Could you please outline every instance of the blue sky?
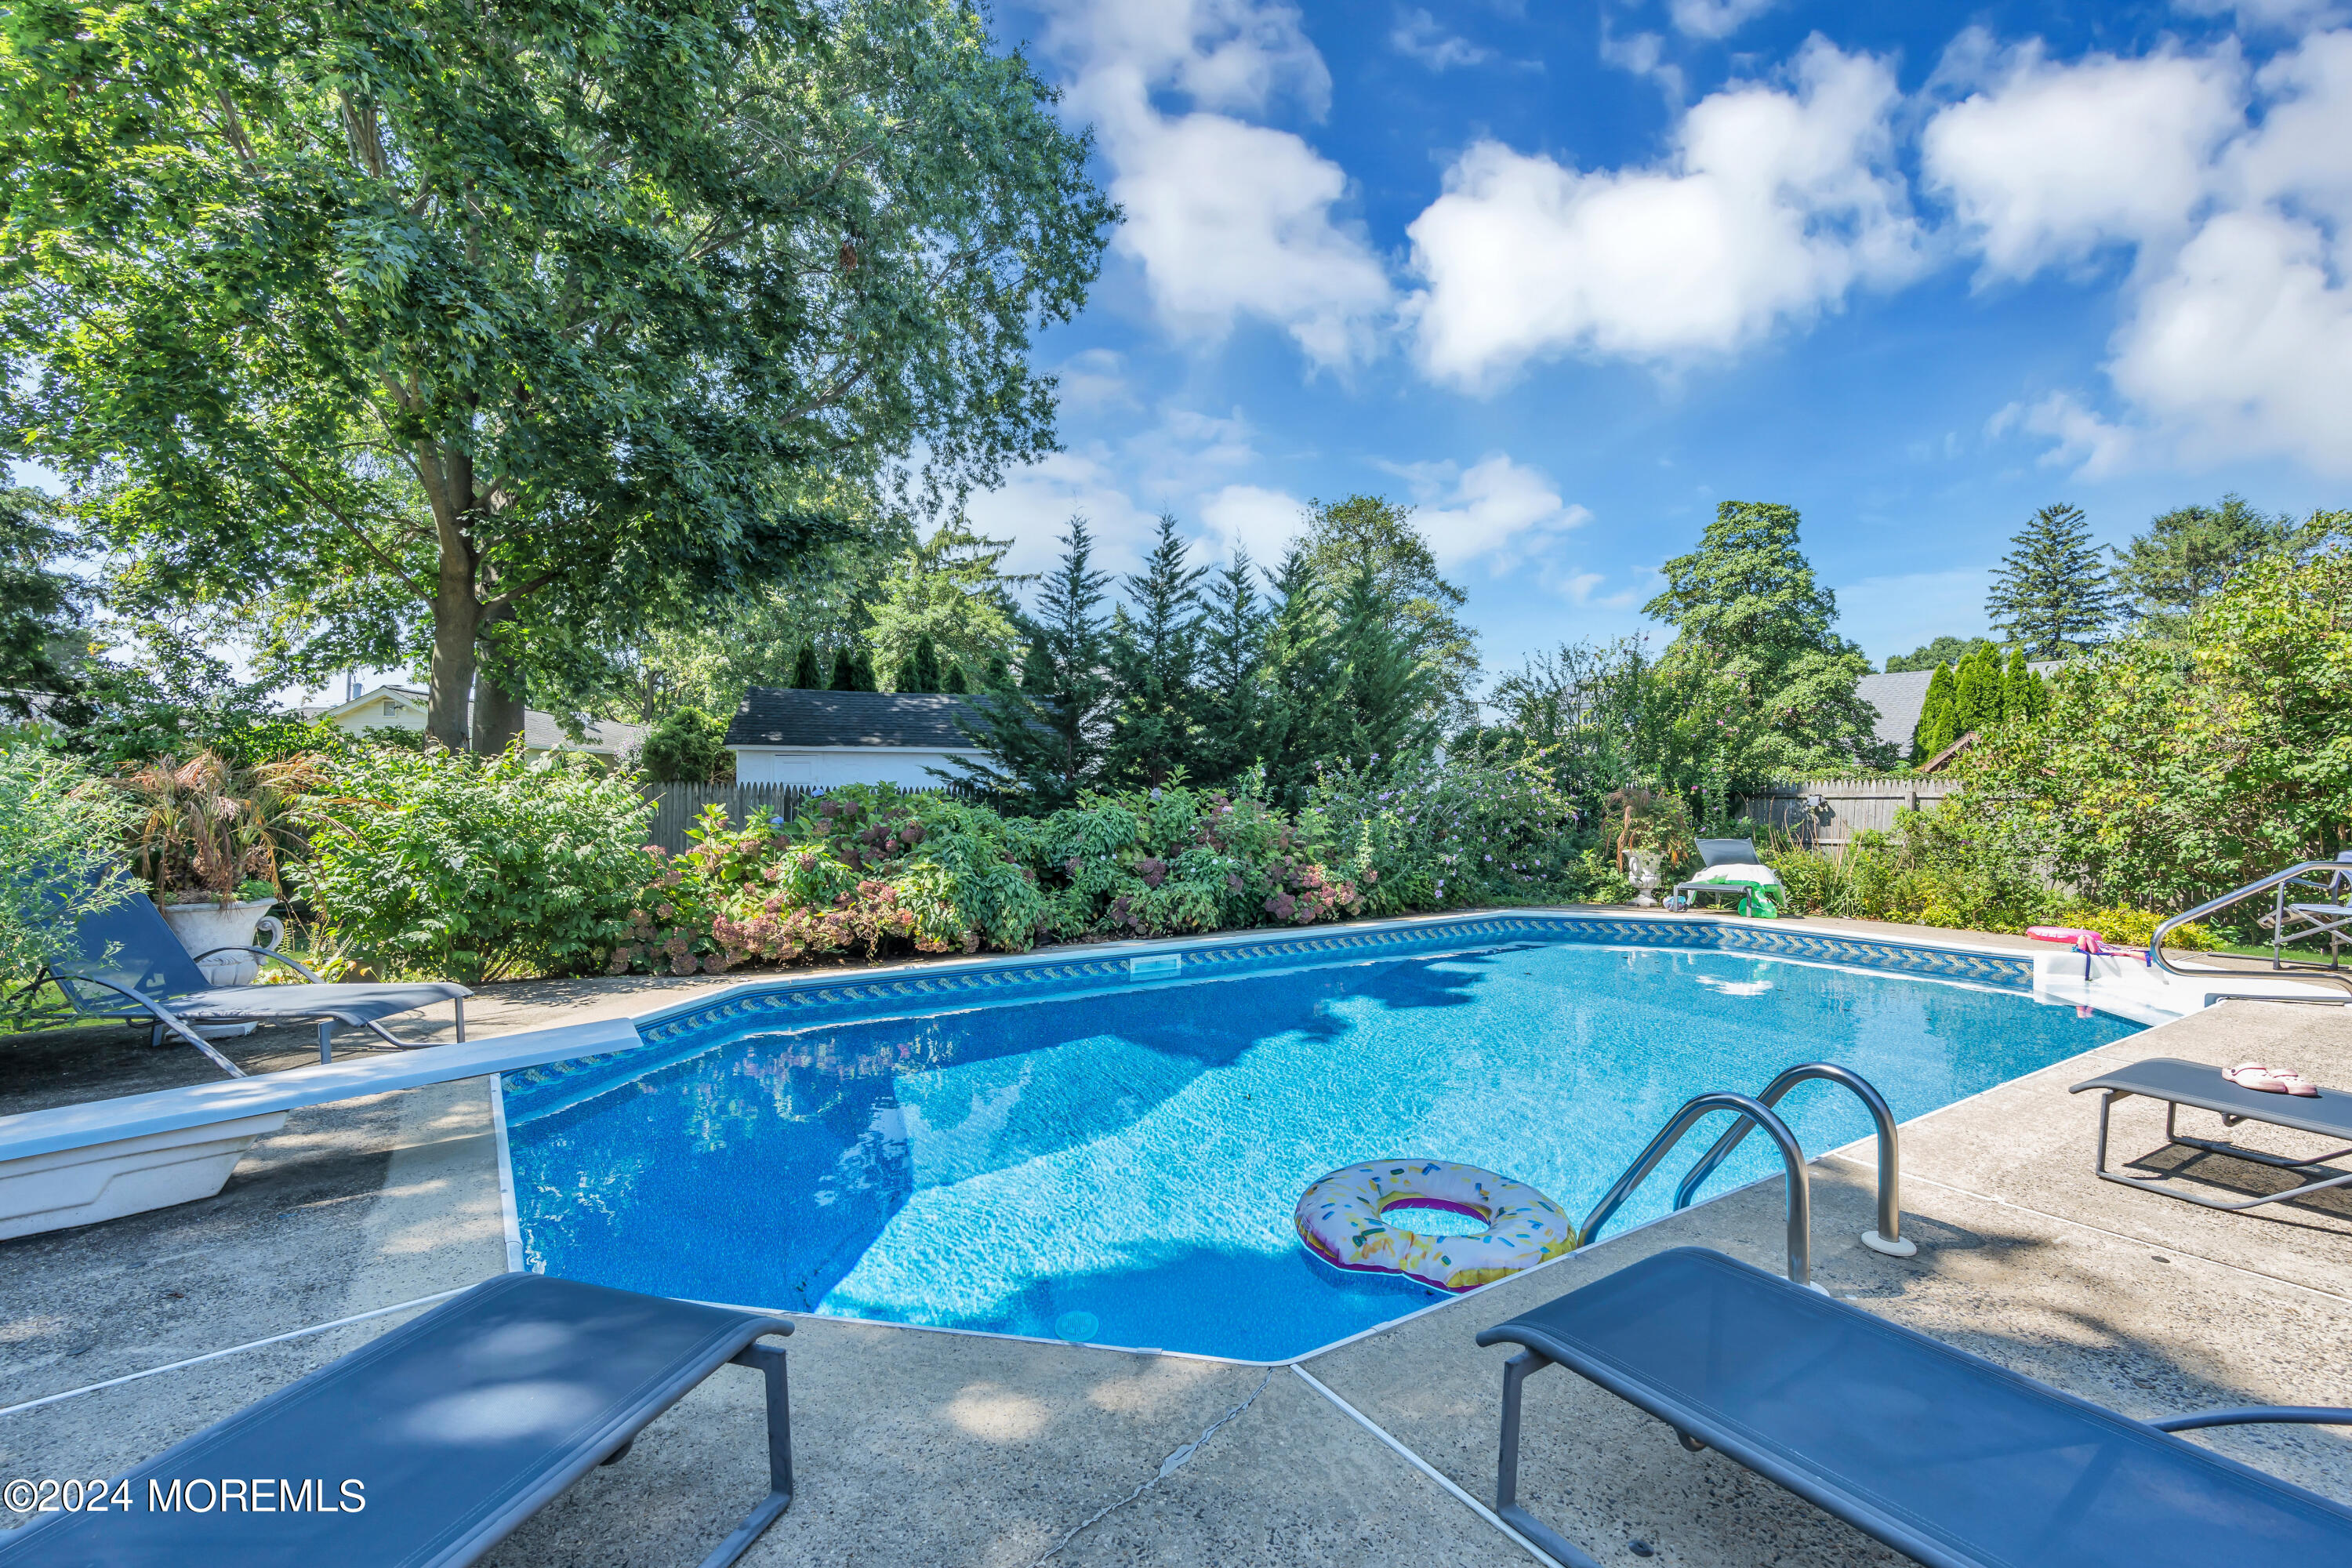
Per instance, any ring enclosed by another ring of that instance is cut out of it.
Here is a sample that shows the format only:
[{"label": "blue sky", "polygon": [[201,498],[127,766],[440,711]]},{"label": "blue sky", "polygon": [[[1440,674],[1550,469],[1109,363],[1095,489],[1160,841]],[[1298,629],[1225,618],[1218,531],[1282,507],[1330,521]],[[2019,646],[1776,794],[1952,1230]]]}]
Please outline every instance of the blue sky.
[{"label": "blue sky", "polygon": [[1086,314],[1041,339],[1039,358],[1064,376],[1063,452],[975,503],[978,521],[1018,540],[1017,566],[1044,564],[1068,514],[1085,511],[1121,568],[1163,508],[1220,559],[1235,542],[1272,558],[1308,499],[1372,489],[1409,501],[1469,604],[1493,671],[1555,641],[1636,631],[1660,562],[1689,547],[1721,499],[1795,504],[1814,564],[1839,594],[1843,629],[1878,660],[1940,634],[1982,632],[1984,586],[2011,532],[2042,503],[2082,505],[2102,541],[2125,540],[2158,510],[2234,489],[2274,511],[2352,501],[2352,6],[2280,0],[2241,5],[1824,5],[1751,0],[1287,5],[1273,0],[1076,0],[999,11],[999,35],[1022,43],[1098,141],[1097,174],[1129,213]]}]

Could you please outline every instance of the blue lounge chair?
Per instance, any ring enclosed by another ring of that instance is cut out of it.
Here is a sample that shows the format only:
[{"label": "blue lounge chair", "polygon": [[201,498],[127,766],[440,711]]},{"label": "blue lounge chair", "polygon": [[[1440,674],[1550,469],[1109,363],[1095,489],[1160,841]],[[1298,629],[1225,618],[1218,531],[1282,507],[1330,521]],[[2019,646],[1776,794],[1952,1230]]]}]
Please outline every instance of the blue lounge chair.
[{"label": "blue lounge chair", "polygon": [[[473,993],[456,983],[329,984],[300,962],[269,948],[230,946],[191,955],[144,893],[137,894],[77,921],[77,954],[55,961],[26,992],[52,983],[76,1015],[147,1024],[156,1043],[167,1033],[194,1046],[231,1076],[246,1076],[198,1033],[195,1026],[318,1022],[320,1061],[332,1060],[332,1033],[337,1025],[365,1028],[394,1048],[406,1046],[379,1022],[384,1017],[447,1001],[456,1009],[456,1038],[466,1040],[463,1001]],[[214,987],[198,966],[200,960],[224,951],[247,952],[297,970],[309,984]]]},{"label": "blue lounge chair", "polygon": [[785,1320],[527,1274],[507,1274],[481,1284],[108,1482],[102,1507],[57,1512],[0,1537],[0,1563],[152,1568],[438,1568],[474,1563],[591,1468],[620,1460],[646,1426],[723,1364],[759,1369],[766,1381],[770,1493],[702,1564],[725,1568],[791,1505],[793,1488],[784,1350],[758,1342],[793,1331]]},{"label": "blue lounge chair", "polygon": [[[1700,838],[1696,841],[1703,869],[1727,865],[1759,865],[1759,852],[1752,839]],[[1694,880],[1677,884],[1672,891],[1687,906],[1702,895],[1734,894],[1743,906],[1748,902],[1751,890],[1749,883]]]},{"label": "blue lounge chair", "polygon": [[1506,1365],[1496,1513],[1563,1564],[1595,1568],[1593,1561],[1517,1503],[1522,1384],[1529,1374],[1558,1363],[1667,1423],[1687,1448],[1715,1448],[1917,1562],[1945,1568],[2216,1568],[2217,1563],[2316,1568],[2352,1563],[2352,1510],[2168,1434],[2200,1426],[2263,1422],[2352,1424],[2352,1409],[2276,1407],[2217,1411],[2150,1423],[2128,1418],[1707,1248],[1681,1247],[1651,1257],[1477,1335],[1477,1343],[1524,1346]]}]

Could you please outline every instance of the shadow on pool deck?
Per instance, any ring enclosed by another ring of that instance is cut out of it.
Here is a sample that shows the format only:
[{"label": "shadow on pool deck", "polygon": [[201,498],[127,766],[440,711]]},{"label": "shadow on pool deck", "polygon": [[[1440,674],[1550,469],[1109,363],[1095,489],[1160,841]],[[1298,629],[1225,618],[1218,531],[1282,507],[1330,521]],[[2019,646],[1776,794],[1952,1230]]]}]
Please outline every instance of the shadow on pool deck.
[{"label": "shadow on pool deck", "polygon": [[[799,1497],[747,1563],[1034,1564],[1101,1510],[1054,1563],[1524,1563],[1527,1554],[1292,1372],[805,1319],[790,1342]],[[2352,1083],[2352,1012],[2233,1004],[2017,1080],[1906,1128],[1906,1226],[1920,1256],[1889,1260],[1853,1240],[1871,1220],[1869,1143],[1815,1162],[1816,1278],[1872,1310],[2136,1415],[2244,1402],[2352,1404],[2352,1201],[2327,1194],[2285,1208],[2229,1216],[2094,1181],[2088,1168],[2096,1100],[2063,1090],[2101,1066],[2152,1055],[2290,1062],[2324,1082]],[[0,1247],[0,1405],[467,1285],[504,1267],[486,1085],[477,1080],[299,1113],[257,1149],[215,1200]],[[1829,1565],[1900,1561],[1840,1523],[1714,1454],[1687,1455],[1664,1427],[1563,1372],[1530,1384],[1525,1494],[1533,1508],[1606,1563],[1646,1542],[1659,1563]],[[1491,1492],[1501,1351],[1475,1348],[1476,1330],[1662,1247],[1696,1241],[1777,1268],[1779,1182],[1748,1188],[1305,1363],[1308,1372],[1435,1469],[1481,1500]],[[655,1424],[625,1463],[593,1472],[493,1554],[498,1564],[692,1563],[713,1544],[762,1486],[756,1380],[728,1370]],[[404,1320],[412,1309],[0,1418],[0,1476],[114,1473]],[[2212,1445],[2271,1472],[2352,1503],[2352,1441],[2315,1427],[2212,1433]],[[486,1000],[486,1033],[540,1021],[586,996],[600,1013],[642,1011],[654,986],[545,985]],[[97,1070],[62,1044],[35,1063],[33,1094],[61,1092]],[[2116,1113],[2119,1158],[2157,1148],[2162,1113],[2133,1101]],[[2277,1172],[2208,1158],[2196,1178],[2237,1191],[2278,1190]],[[1245,1406],[1180,1468],[1122,1504],[1171,1454],[1235,1407]],[[255,1062],[295,1058],[299,1037],[237,1043]],[[2311,1142],[2265,1130],[2249,1141],[2305,1152]]]}]

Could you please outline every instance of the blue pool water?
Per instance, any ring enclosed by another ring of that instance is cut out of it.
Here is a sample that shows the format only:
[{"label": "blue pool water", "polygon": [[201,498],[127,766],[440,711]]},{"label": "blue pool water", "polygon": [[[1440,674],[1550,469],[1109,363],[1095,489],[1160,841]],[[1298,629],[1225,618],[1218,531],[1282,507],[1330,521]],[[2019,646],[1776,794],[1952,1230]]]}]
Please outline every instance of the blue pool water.
[{"label": "blue pool water", "polygon": [[[1327,1171],[1361,1160],[1410,1155],[1467,1162],[1536,1185],[1579,1219],[1682,1100],[1709,1087],[1755,1091],[1786,1065],[1823,1058],[1859,1069],[1905,1120],[2135,1031],[2137,1026],[2014,993],[1728,952],[1517,943],[1148,987],[1129,986],[939,1014],[740,1033],[579,1102],[536,1110],[530,1091],[509,1089],[511,1153],[521,1235],[530,1268],[639,1290],[852,1317],[1272,1360],[1302,1353],[1443,1299],[1411,1281],[1330,1269],[1307,1256],[1291,1226],[1297,1194]],[[1782,1110],[1811,1153],[1868,1134],[1867,1116],[1844,1090],[1812,1083],[1792,1092]],[[1624,1209],[1616,1228],[1665,1213],[1675,1184],[1711,1140],[1691,1138]],[[1706,1189],[1717,1193],[1779,1168],[1761,1138],[1749,1140]]]}]

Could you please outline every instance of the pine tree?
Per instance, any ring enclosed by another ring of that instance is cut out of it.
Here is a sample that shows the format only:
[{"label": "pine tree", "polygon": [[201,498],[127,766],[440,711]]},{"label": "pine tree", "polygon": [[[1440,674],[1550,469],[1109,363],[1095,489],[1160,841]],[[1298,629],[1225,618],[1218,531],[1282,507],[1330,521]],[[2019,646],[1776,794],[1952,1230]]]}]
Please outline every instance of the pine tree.
[{"label": "pine tree", "polygon": [[2113,581],[2126,601],[2126,613],[2136,620],[2154,623],[2161,631],[2178,631],[2189,615],[2255,556],[2288,542],[2295,531],[2289,517],[2269,517],[2232,492],[2224,496],[2217,506],[2189,505],[2155,517],[2147,531],[2114,552]]},{"label": "pine tree", "polygon": [[814,641],[805,640],[802,643],[795,663],[791,685],[797,689],[821,689],[825,683]]},{"label": "pine tree", "polygon": [[947,694],[966,695],[971,690],[971,681],[961,662],[954,658],[947,661],[945,673],[941,679],[940,689]]},{"label": "pine tree", "polygon": [[845,645],[836,649],[828,689],[836,691],[854,691],[859,689],[856,650],[853,647]]},{"label": "pine tree", "polygon": [[916,680],[915,690],[934,694],[943,689],[940,657],[936,644],[929,633],[926,632],[919,636],[912,656]]},{"label": "pine tree", "polygon": [[1317,762],[1334,753],[1337,675],[1326,590],[1318,578],[1306,548],[1294,543],[1278,568],[1266,575],[1272,602],[1267,616],[1261,690],[1263,702],[1257,761],[1265,767],[1269,798],[1288,809],[1303,804],[1313,784]]},{"label": "pine tree", "polygon": [[1990,617],[2010,641],[2022,646],[2032,659],[2063,658],[2095,647],[2116,615],[2116,603],[2110,579],[2089,536],[2084,512],[2061,503],[2042,508],[2012,540],[1986,605]]},{"label": "pine tree", "polygon": [[1260,760],[1266,703],[1264,683],[1268,620],[1254,585],[1255,566],[1245,550],[1237,548],[1229,565],[1212,579],[1201,624],[1198,668],[1201,779],[1204,784],[1229,784]]},{"label": "pine tree", "polygon": [[1339,664],[1339,721],[1335,754],[1363,769],[1393,768],[1403,756],[1419,753],[1436,740],[1434,675],[1394,627],[1394,609],[1371,563],[1366,562],[1350,574],[1334,608],[1331,641]]},{"label": "pine tree", "polygon": [[922,690],[920,670],[915,655],[911,650],[900,660],[893,677],[893,690],[899,692],[919,692]]},{"label": "pine tree", "polygon": [[2047,712],[2049,692],[2041,676],[2030,668],[2022,647],[2012,650],[2004,679],[2003,713],[2005,721],[2012,724],[2037,721]]},{"label": "pine tree", "polygon": [[1188,565],[1188,548],[1171,514],[1160,516],[1155,544],[1141,571],[1125,581],[1134,611],[1122,610],[1115,616],[1107,649],[1115,708],[1105,768],[1108,778],[1158,788],[1179,770],[1197,776],[1200,763],[1194,683],[1200,613],[1199,583],[1209,569]]},{"label": "pine tree", "polygon": [[855,668],[856,689],[867,692],[875,692],[880,689],[871,651],[861,645],[856,651]]},{"label": "pine tree", "polygon": [[1056,568],[1044,578],[1035,615],[1023,615],[1021,624],[1031,642],[1018,689],[1001,683],[972,704],[969,733],[987,756],[985,763],[959,763],[957,772],[966,782],[1016,797],[1033,809],[1052,810],[1073,803],[1080,791],[1098,783],[1111,689],[1102,664],[1107,617],[1101,614],[1108,574],[1091,570],[1092,537],[1083,516],[1074,516],[1063,538],[1064,552]]},{"label": "pine tree", "polygon": [[1916,763],[1930,760],[1950,745],[1960,732],[1956,721],[1956,682],[1951,666],[1938,664],[1933,671],[1915,732],[1912,761]]},{"label": "pine tree", "polygon": [[1955,684],[1955,733],[1988,734],[2000,725],[2003,717],[2004,685],[2000,660],[1989,645],[1972,651],[1958,667]]}]

